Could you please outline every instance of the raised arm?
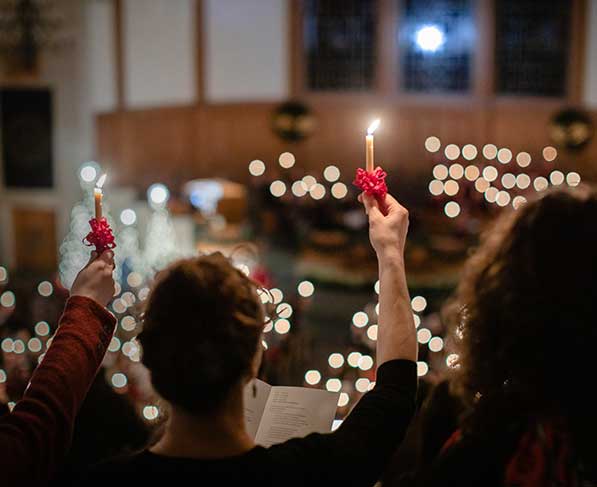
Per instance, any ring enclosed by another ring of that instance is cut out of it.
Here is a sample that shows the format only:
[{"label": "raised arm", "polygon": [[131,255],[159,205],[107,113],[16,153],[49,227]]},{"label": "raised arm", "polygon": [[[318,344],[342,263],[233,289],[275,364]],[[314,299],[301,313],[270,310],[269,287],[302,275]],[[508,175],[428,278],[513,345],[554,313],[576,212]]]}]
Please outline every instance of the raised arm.
[{"label": "raised arm", "polygon": [[416,361],[418,349],[414,321],[410,302],[410,298],[405,275],[404,250],[408,226],[408,211],[390,195],[386,196],[385,205],[387,209],[387,216],[382,213],[376,200],[364,194],[362,200],[369,218],[369,236],[378,259],[380,285],[377,351],[377,366],[394,359],[404,359]]},{"label": "raised arm", "polygon": [[380,211],[376,202],[369,199],[363,201],[369,217],[370,227],[370,238],[379,260],[380,285],[380,307],[377,352],[378,367],[375,388],[363,396],[343,423],[333,434],[314,434],[271,447],[268,451],[273,464],[288,468],[293,473],[288,481],[289,485],[328,484],[332,485],[371,486],[379,478],[392,454],[402,440],[415,409],[417,382],[416,364],[417,348],[415,329],[405,277],[403,253],[408,224],[408,212],[391,197],[387,195],[386,204],[389,213],[385,217]]},{"label": "raised arm", "polygon": [[72,294],[67,303],[57,331],[43,360],[37,368],[23,397],[16,405],[12,412],[0,418],[0,474],[5,484],[31,485],[35,482],[41,484],[48,480],[64,457],[70,443],[75,416],[97,372],[112,336],[116,320],[104,307],[113,294],[114,286],[112,277],[113,258],[111,253],[105,253],[98,258],[93,258],[81,272],[73,285]]}]

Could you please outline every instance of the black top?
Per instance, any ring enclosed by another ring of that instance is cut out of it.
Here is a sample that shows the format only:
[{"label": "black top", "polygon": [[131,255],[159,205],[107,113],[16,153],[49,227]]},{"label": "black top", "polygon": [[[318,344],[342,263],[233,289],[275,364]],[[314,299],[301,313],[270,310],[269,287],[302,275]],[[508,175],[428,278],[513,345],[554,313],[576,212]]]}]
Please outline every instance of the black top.
[{"label": "black top", "polygon": [[417,382],[416,363],[406,360],[394,360],[383,364],[378,368],[376,385],[373,390],[365,394],[342,424],[335,432],[326,434],[313,433],[304,438],[293,439],[266,449],[258,446],[243,455],[214,460],[165,457],[144,451],[136,455],[106,463],[96,468],[88,480],[122,481],[129,476],[138,485],[150,485],[164,479],[175,485],[192,475],[194,485],[300,485],[372,486],[381,474],[392,453],[402,439],[415,409]]}]

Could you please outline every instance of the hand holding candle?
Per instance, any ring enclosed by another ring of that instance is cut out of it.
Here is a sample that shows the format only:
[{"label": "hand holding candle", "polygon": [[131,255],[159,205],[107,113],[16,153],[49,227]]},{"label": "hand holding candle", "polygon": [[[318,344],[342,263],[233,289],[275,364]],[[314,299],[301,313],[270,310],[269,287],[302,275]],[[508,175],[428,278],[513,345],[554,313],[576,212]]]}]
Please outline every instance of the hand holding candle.
[{"label": "hand holding candle", "polygon": [[98,180],[94,189],[95,217],[89,221],[91,228],[91,230],[84,240],[84,243],[89,246],[94,245],[99,255],[105,250],[112,249],[116,247],[112,230],[107,221],[103,216],[102,210],[103,190],[103,186],[106,180],[107,175],[103,174]]},{"label": "hand holding candle", "polygon": [[374,138],[373,134],[380,124],[380,120],[376,119],[368,128],[366,138],[366,164],[365,169],[361,168],[357,169],[356,177],[353,184],[367,194],[375,197],[378,201],[383,212],[385,213],[385,197],[387,193],[387,188],[385,180],[387,174],[379,167],[375,168],[374,157]]}]

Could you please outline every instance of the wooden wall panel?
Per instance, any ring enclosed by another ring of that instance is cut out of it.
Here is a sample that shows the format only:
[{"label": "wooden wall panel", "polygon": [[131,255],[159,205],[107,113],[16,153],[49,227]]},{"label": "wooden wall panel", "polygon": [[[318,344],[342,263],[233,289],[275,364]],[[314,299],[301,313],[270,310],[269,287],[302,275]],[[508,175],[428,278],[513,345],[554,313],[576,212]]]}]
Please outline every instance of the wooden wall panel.
[{"label": "wooden wall panel", "polygon": [[[309,101],[317,118],[317,130],[309,140],[297,143],[286,143],[278,139],[271,130],[271,115],[275,107],[274,103],[253,103],[172,107],[100,115],[97,119],[99,159],[115,172],[114,177],[118,182],[144,187],[158,180],[174,185],[193,177],[224,177],[240,181],[248,180],[247,164],[254,159],[263,159],[269,168],[277,167],[277,156],[287,149],[297,156],[297,166],[316,170],[332,163],[350,172],[362,163],[364,131],[374,115],[384,120],[376,136],[376,159],[389,169],[398,170],[401,176],[413,180],[429,174],[433,159],[424,151],[424,140],[431,135],[438,136],[445,143],[482,145],[488,143],[510,147],[514,152],[524,150],[539,158],[543,147],[549,143],[547,125],[550,118],[562,105],[558,103],[541,101],[520,103],[513,100],[506,100],[485,104],[456,101],[449,103],[424,103],[348,101],[347,100]],[[568,167],[579,165],[583,174],[593,177],[597,171],[597,141],[593,143],[580,155],[562,154]]]}]

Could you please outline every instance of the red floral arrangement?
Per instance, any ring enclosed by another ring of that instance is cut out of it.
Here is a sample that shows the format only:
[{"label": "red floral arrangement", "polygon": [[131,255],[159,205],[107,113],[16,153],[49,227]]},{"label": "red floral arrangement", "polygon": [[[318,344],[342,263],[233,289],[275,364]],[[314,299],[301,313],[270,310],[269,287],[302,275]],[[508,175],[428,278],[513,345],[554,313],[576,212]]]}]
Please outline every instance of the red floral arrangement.
[{"label": "red floral arrangement", "polygon": [[84,238],[83,242],[88,246],[94,246],[99,255],[105,250],[109,250],[116,247],[115,240],[112,230],[105,217],[99,220],[94,218],[89,221],[91,229],[88,235]]}]

